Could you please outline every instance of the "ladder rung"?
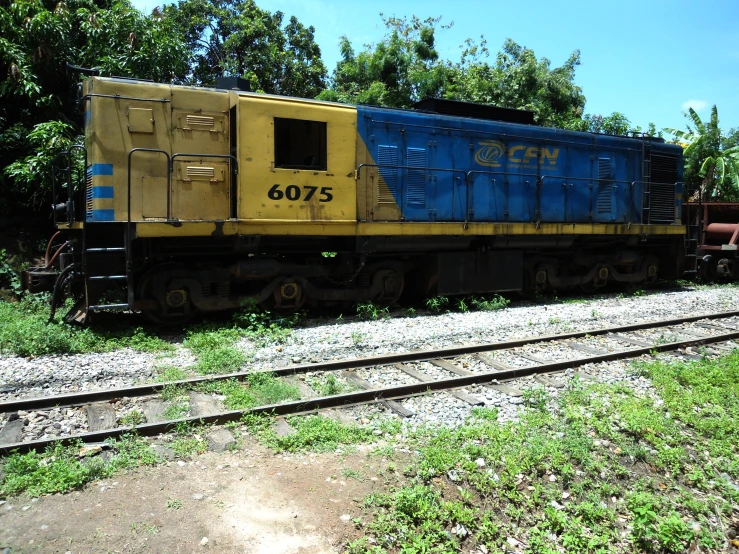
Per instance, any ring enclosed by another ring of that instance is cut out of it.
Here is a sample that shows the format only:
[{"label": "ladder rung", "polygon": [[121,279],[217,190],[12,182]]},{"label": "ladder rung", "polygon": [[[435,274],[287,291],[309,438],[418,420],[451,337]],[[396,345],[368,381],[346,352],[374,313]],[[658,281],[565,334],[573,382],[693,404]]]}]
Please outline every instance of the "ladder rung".
[{"label": "ladder rung", "polygon": [[100,311],[116,309],[127,309],[129,308],[128,304],[107,304],[105,305],[93,305],[88,307],[88,311]]},{"label": "ladder rung", "polygon": [[100,275],[98,276],[90,276],[89,275],[88,280],[126,280],[128,276],[124,275]]},{"label": "ladder rung", "polygon": [[119,252],[125,252],[125,247],[108,247],[104,248],[89,248],[85,251],[88,253],[96,253]]}]

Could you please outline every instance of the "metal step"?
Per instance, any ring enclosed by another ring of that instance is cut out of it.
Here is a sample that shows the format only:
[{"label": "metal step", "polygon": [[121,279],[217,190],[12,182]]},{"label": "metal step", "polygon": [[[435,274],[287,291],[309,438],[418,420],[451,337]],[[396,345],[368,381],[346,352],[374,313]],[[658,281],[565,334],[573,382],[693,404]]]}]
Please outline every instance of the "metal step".
[{"label": "metal step", "polygon": [[89,275],[88,280],[127,280],[127,276],[125,275],[100,275],[98,276],[90,276]]},{"label": "metal step", "polygon": [[129,308],[128,304],[107,304],[105,305],[92,305],[88,307],[88,311],[94,312],[95,311],[101,311],[119,309],[127,309]]},{"label": "metal step", "polygon": [[88,253],[98,253],[121,252],[125,252],[125,247],[99,247],[94,248],[89,248],[85,251]]}]

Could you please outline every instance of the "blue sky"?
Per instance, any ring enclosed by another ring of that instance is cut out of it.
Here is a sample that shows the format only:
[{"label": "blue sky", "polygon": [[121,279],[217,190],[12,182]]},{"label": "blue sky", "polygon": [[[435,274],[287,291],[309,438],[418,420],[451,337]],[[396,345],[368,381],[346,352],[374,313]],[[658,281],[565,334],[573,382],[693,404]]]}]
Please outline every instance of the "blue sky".
[{"label": "blue sky", "polygon": [[[323,58],[331,73],[339,57],[338,44],[340,36],[347,35],[358,52],[364,44],[378,42],[386,31],[379,14],[398,17],[415,15],[421,18],[442,16],[442,23],[453,23],[452,28],[437,32],[437,47],[442,57],[458,61],[464,39],[485,37],[493,58],[507,37],[535,51],[537,57],[547,57],[555,67],[564,62],[573,50],[580,49],[582,65],[578,67],[575,80],[587,98],[586,113],[607,115],[615,111],[623,112],[635,125],[684,128],[686,121],[682,114],[690,105],[706,120],[714,103],[718,106],[720,125],[724,130],[739,126],[739,0],[622,0],[615,2],[552,0],[484,1],[390,0],[256,0],[262,9],[294,15],[305,25],[314,25]],[[132,0],[135,6],[147,10],[160,3],[152,0]]]}]

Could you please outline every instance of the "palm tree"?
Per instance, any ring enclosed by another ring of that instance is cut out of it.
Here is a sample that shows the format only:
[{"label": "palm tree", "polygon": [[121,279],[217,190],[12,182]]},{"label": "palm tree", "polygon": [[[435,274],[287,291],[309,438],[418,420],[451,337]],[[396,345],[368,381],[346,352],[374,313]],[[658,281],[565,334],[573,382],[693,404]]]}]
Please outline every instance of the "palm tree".
[{"label": "palm tree", "polygon": [[739,146],[723,149],[721,131],[718,125],[718,116],[716,104],[711,109],[711,117],[709,122],[704,123],[693,108],[689,108],[688,113],[684,114],[689,120],[687,131],[668,128],[664,130],[675,137],[675,142],[684,146],[685,164],[685,178],[686,184],[699,184],[703,200],[716,200],[731,201],[739,199]]}]

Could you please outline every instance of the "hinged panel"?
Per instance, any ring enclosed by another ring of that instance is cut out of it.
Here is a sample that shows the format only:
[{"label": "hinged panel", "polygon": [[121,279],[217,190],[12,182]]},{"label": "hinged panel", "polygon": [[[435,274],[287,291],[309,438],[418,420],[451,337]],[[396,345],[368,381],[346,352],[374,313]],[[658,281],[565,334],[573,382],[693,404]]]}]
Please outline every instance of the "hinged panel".
[{"label": "hinged panel", "polygon": [[229,149],[229,119],[228,112],[206,112],[191,110],[173,109],[172,127],[173,151],[197,154],[226,154]]},{"label": "hinged panel", "polygon": [[189,220],[223,220],[229,218],[230,196],[230,186],[229,165],[227,161],[218,161],[210,160],[204,163],[194,160],[174,160],[172,217],[176,219]]},{"label": "hinged panel", "polygon": [[128,129],[130,133],[145,133],[152,134],[154,131],[154,118],[152,109],[138,108],[129,108],[128,113]]},{"label": "hinged panel", "polygon": [[142,218],[166,219],[167,215],[167,197],[168,193],[167,184],[167,178],[163,176],[144,175],[142,178]]}]

